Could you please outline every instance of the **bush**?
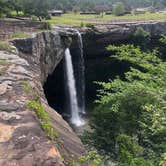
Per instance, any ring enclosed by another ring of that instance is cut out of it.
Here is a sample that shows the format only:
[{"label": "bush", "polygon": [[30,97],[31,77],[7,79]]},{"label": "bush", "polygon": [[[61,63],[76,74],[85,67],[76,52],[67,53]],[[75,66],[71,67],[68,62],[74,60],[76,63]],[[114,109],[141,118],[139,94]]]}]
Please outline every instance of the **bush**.
[{"label": "bush", "polygon": [[84,23],[82,21],[80,24],[80,27],[84,27]]},{"label": "bush", "polygon": [[48,13],[45,18],[46,20],[50,20],[51,18],[51,17]]},{"label": "bush", "polygon": [[93,29],[95,29],[94,25],[90,23],[88,23],[87,22],[86,27]]},{"label": "bush", "polygon": [[86,155],[79,157],[79,163],[82,165],[86,163],[87,164],[88,162],[88,165],[93,166],[104,166],[103,159],[103,157],[98,154],[96,150],[91,150],[93,151],[89,151]]},{"label": "bush", "polygon": [[122,2],[118,2],[114,5],[113,10],[113,14],[117,16],[124,15],[125,11],[125,6]]}]

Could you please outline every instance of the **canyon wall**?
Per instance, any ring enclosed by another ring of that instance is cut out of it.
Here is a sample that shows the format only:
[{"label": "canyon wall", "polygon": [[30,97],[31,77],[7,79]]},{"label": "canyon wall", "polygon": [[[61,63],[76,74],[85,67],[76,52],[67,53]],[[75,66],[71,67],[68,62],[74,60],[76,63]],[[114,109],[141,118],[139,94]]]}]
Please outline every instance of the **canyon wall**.
[{"label": "canyon wall", "polygon": [[[112,25],[114,24],[108,25],[104,25],[96,26],[95,25],[93,29],[83,30],[82,32],[84,48],[85,65],[86,73],[86,87],[87,101],[90,100],[90,102],[96,99],[96,91],[99,87],[92,82],[97,81],[107,81],[114,78],[118,75],[122,75],[123,77],[123,73],[129,69],[130,65],[128,63],[116,60],[115,58],[111,58],[112,53],[106,50],[106,47],[110,44],[116,45],[125,44],[133,44],[134,33],[138,27],[142,27],[145,31],[149,32],[151,36],[148,46],[149,47],[153,49],[158,46],[162,47],[161,46],[161,42],[160,44],[158,40],[162,35],[166,34],[166,21],[154,22],[156,21],[150,22],[146,21],[148,22],[141,23],[137,22],[138,23],[133,23],[131,24],[127,23]],[[75,45],[72,45],[74,50]]]}]

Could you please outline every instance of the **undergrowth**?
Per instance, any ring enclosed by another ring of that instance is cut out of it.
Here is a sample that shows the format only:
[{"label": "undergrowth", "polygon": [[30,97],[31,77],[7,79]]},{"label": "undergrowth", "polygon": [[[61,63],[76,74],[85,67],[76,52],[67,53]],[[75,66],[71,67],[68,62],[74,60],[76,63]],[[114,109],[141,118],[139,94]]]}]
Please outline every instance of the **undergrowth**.
[{"label": "undergrowth", "polygon": [[34,111],[35,111],[35,112],[43,130],[46,132],[48,137],[52,140],[56,139],[54,138],[58,136],[57,132],[54,130],[53,125],[51,122],[51,120],[49,116],[46,112],[44,108],[40,102],[36,100],[30,100],[32,101],[28,101],[27,106]]}]

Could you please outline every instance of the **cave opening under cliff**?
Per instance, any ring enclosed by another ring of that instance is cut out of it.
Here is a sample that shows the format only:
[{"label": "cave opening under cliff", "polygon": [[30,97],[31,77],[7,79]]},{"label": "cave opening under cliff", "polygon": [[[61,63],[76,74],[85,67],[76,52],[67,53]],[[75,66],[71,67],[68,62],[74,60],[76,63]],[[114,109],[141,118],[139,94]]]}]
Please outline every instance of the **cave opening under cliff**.
[{"label": "cave opening under cliff", "polygon": [[66,97],[65,89],[64,70],[63,66],[64,60],[61,60],[61,61],[57,66],[53,72],[53,73],[48,76],[46,81],[43,87],[44,88],[44,92],[47,99],[48,103],[52,108],[65,117],[65,114],[67,114],[66,110],[65,112],[67,106]]},{"label": "cave opening under cliff", "polygon": [[[87,58],[91,56],[86,54],[85,59],[85,95],[86,107],[87,113],[91,111],[90,109],[94,102],[97,98],[97,91],[100,87],[93,82],[96,81],[108,81],[109,79],[113,79],[117,76],[119,76],[124,77],[124,73],[129,69],[131,65],[129,63],[120,61],[114,58],[110,58],[109,56],[105,56],[105,58],[95,59],[97,58]],[[49,75],[44,85],[44,91],[49,105],[59,113],[63,116],[64,119],[68,121],[70,117],[70,112],[68,112],[69,109],[68,100],[65,87],[66,81],[65,82],[64,71],[64,59],[62,59],[62,60],[57,66],[53,72],[53,73]],[[74,66],[76,72],[77,70],[78,65],[76,61],[74,61]],[[77,76],[77,71],[75,74],[77,78]],[[78,85],[77,88],[79,89]]]}]

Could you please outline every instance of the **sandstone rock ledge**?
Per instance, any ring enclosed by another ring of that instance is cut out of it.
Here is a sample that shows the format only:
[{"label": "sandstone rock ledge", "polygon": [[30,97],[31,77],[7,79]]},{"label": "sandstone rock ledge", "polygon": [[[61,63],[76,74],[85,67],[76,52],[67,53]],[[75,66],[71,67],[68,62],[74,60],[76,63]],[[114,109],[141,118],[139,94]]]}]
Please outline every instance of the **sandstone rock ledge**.
[{"label": "sandstone rock ledge", "polygon": [[[65,46],[63,44],[61,37],[57,34],[49,32],[45,32],[37,35],[33,38],[29,39],[24,39],[15,43],[18,47],[19,53],[9,53],[4,51],[0,51],[0,166],[62,166],[67,165],[64,159],[67,161],[71,159],[73,155],[75,159],[85,152],[83,145],[79,139],[69,126],[56,111],[49,107],[44,95],[42,84],[48,75],[58,63],[63,56]],[[51,119],[54,129],[58,134],[57,142],[51,142],[48,138],[46,134],[42,129],[40,123],[37,121],[35,112],[27,108],[27,102],[31,100],[34,93],[38,95],[38,99],[42,104]],[[31,87],[29,89],[25,86]],[[51,48],[54,44],[54,48]]]}]

